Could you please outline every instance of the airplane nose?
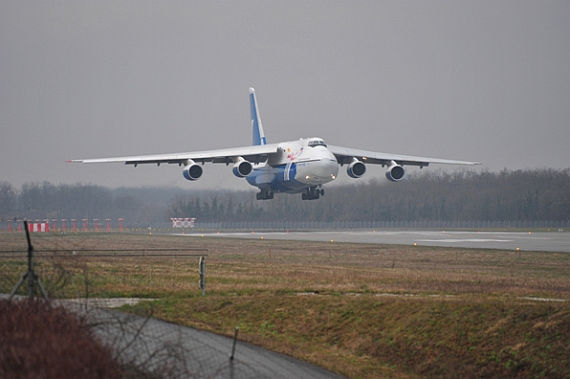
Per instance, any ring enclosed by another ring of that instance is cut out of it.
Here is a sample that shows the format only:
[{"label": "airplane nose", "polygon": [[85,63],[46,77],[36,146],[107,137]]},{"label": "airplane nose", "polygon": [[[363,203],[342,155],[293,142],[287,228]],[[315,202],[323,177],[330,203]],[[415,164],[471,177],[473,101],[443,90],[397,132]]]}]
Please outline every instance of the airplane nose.
[{"label": "airplane nose", "polygon": [[325,183],[336,179],[339,170],[338,165],[336,161],[325,161],[321,162],[314,172],[314,179],[321,183]]}]

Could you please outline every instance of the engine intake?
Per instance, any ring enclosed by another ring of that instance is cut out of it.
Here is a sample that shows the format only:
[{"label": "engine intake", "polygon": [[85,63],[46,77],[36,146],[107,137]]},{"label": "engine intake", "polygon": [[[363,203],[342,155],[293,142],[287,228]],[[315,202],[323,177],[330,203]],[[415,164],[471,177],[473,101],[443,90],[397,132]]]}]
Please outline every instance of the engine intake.
[{"label": "engine intake", "polygon": [[404,178],[405,172],[404,168],[402,166],[397,164],[396,162],[392,161],[386,173],[386,178],[392,182],[396,182],[400,181]]},{"label": "engine intake", "polygon": [[190,160],[186,165],[184,168],[183,173],[184,178],[188,180],[193,181],[197,180],[202,176],[203,172],[203,170],[201,166]]},{"label": "engine intake", "polygon": [[240,178],[246,177],[250,175],[251,174],[253,170],[253,166],[250,162],[245,160],[243,157],[239,157],[235,163],[233,167],[233,171],[234,175]]},{"label": "engine intake", "polygon": [[360,178],[366,171],[366,167],[364,163],[360,161],[355,158],[353,158],[352,162],[348,165],[347,170],[348,175],[353,178]]}]

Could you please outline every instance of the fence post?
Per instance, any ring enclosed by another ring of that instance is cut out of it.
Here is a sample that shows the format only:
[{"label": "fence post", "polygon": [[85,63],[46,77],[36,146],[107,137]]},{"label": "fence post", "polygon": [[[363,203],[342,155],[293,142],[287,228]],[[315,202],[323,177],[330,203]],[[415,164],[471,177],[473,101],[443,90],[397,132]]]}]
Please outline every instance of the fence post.
[{"label": "fence post", "polygon": [[201,290],[202,290],[202,295],[205,295],[206,291],[205,271],[205,257],[201,255],[199,263],[200,277],[199,285]]},{"label": "fence post", "polygon": [[239,327],[235,327],[234,333],[234,337],[233,341],[231,354],[230,357],[230,361],[232,361],[234,359],[236,343],[237,342],[237,338],[239,330]]},{"label": "fence post", "polygon": [[28,296],[30,299],[34,297],[34,289],[36,282],[38,286],[44,299],[47,300],[47,295],[39,277],[35,272],[33,266],[33,248],[30,237],[29,233],[30,233],[27,221],[24,219],[24,227],[26,235],[28,247],[28,269],[26,273],[24,273],[12,291],[9,298],[11,300],[19,288],[27,278],[28,280]]}]

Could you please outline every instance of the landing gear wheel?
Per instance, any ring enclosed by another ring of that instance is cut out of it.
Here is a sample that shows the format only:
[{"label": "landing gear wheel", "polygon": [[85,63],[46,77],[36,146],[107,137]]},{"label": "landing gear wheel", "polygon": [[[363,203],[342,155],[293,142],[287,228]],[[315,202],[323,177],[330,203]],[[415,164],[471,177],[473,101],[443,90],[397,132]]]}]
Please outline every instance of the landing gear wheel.
[{"label": "landing gear wheel", "polygon": [[260,192],[256,194],[256,199],[259,200],[269,200],[274,198],[274,194],[273,190],[264,188],[266,189],[261,189],[261,191]]},{"label": "landing gear wheel", "polygon": [[320,195],[324,195],[324,189],[320,189],[316,187],[308,187],[302,194],[302,200],[314,200],[319,199]]}]

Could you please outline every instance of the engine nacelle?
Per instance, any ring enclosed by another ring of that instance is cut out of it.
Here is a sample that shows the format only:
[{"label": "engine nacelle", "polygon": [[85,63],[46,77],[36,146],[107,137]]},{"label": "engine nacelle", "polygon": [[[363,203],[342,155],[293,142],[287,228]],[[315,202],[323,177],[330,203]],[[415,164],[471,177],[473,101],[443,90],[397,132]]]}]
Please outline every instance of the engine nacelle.
[{"label": "engine nacelle", "polygon": [[233,167],[233,171],[234,175],[240,178],[246,177],[250,175],[252,173],[253,169],[253,164],[241,157],[239,157],[237,161],[235,163]]},{"label": "engine nacelle", "polygon": [[193,181],[197,180],[202,176],[203,172],[203,170],[201,166],[197,164],[193,161],[189,161],[184,168],[183,173],[184,178],[188,180]]},{"label": "engine nacelle", "polygon": [[386,173],[386,178],[392,182],[396,182],[400,181],[404,178],[405,172],[404,168],[402,166],[397,164],[396,162],[392,161]]},{"label": "engine nacelle", "polygon": [[348,175],[353,178],[360,178],[366,171],[366,167],[364,163],[360,161],[353,157],[353,161],[348,165],[347,170]]}]

